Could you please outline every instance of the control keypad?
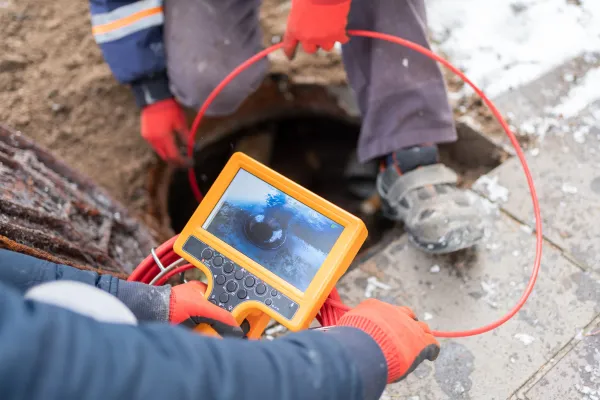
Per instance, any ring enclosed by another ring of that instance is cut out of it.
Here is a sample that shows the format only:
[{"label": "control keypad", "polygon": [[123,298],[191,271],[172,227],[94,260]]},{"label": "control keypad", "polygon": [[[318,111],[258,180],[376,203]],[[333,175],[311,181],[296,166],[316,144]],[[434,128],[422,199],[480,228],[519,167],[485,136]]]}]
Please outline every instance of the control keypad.
[{"label": "control keypad", "polygon": [[289,320],[293,318],[298,308],[298,304],[256,277],[240,266],[234,263],[195,237],[191,235],[182,248],[188,254],[204,264],[210,269],[213,279],[213,288],[209,298],[211,302],[231,312],[236,306],[246,301],[254,300],[259,301]]}]

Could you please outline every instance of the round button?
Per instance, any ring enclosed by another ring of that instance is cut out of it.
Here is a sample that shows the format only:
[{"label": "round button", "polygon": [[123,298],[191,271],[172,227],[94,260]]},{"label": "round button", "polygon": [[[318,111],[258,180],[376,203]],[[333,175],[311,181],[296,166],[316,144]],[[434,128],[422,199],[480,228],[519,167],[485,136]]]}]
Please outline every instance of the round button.
[{"label": "round button", "polygon": [[267,291],[267,286],[261,283],[257,285],[256,289],[255,289],[257,294],[262,295]]},{"label": "round button", "polygon": [[236,291],[238,287],[238,284],[234,281],[229,281],[226,286],[227,291],[232,292],[232,293]]},{"label": "round button", "polygon": [[224,261],[223,257],[219,256],[216,256],[213,261],[213,265],[218,267],[222,265]]},{"label": "round button", "polygon": [[216,279],[216,283],[219,285],[223,285],[225,283],[226,279],[227,278],[223,275],[217,275]]},{"label": "round button", "polygon": [[237,297],[240,299],[245,299],[247,296],[247,291],[244,289],[242,289],[237,292]]},{"label": "round button", "polygon": [[278,293],[277,290],[273,289],[271,292],[271,296],[277,296]]},{"label": "round button", "polygon": [[211,249],[207,248],[202,251],[201,256],[203,259],[208,260],[212,258],[214,253],[213,252]]},{"label": "round button", "polygon": [[265,300],[265,304],[268,305],[268,306],[272,304],[272,300],[269,298]]},{"label": "round button", "polygon": [[255,283],[255,278],[251,276],[248,276],[245,280],[244,282],[247,287],[253,287]]},{"label": "round button", "polygon": [[227,303],[229,299],[229,295],[226,293],[221,293],[221,295],[219,297],[219,302],[223,303]]},{"label": "round button", "polygon": [[234,271],[234,265],[232,263],[228,262],[223,266],[223,271],[228,274]]},{"label": "round button", "polygon": [[243,279],[244,275],[244,274],[243,270],[237,270],[235,273],[235,279],[239,280]]}]

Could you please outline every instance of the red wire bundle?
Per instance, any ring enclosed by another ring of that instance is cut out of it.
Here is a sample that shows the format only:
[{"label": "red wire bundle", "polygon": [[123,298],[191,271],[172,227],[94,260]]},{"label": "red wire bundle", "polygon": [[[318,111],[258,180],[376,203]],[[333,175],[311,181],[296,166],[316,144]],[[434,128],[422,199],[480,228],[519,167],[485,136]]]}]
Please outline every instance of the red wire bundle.
[{"label": "red wire bundle", "polygon": [[[540,269],[543,239],[539,204],[533,180],[523,152],[515,136],[497,108],[474,83],[469,80],[463,73],[447,61],[426,48],[401,38],[377,32],[353,30],[348,32],[350,36],[359,36],[388,41],[414,50],[442,64],[456,74],[479,95],[499,122],[509,139],[522,166],[530,191],[536,222],[536,253],[532,273],[528,284],[522,296],[514,307],[500,319],[480,328],[456,332],[432,331],[436,337],[464,337],[482,334],[498,327],[514,316],[524,305],[533,289]],[[281,48],[283,44],[277,44],[260,52],[243,63],[233,71],[214,89],[200,109],[194,121],[188,144],[188,157],[193,157],[195,141],[195,136],[205,113],[219,93],[236,77],[255,63],[273,52]],[[341,316],[351,308],[343,304],[335,288],[328,298],[317,316],[318,321],[324,326],[335,325]],[[129,279],[149,283],[160,270],[156,265],[152,256],[148,256],[134,272]],[[171,249],[176,237],[157,248],[157,256],[165,266],[175,261],[179,258]],[[190,168],[188,172],[190,184],[196,199],[200,202],[202,198],[202,194],[198,186],[194,169]],[[192,267],[187,265],[171,271],[156,284],[166,282],[168,278]]]}]

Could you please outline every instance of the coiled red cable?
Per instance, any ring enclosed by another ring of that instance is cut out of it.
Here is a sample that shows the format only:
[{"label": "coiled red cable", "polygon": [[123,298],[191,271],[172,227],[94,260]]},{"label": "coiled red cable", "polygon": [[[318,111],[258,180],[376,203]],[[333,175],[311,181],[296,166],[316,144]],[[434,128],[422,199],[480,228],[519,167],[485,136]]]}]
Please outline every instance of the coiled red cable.
[{"label": "coiled red cable", "polygon": [[[491,111],[502,127],[510,141],[522,166],[530,191],[536,223],[535,227],[536,239],[536,253],[533,268],[529,282],[523,294],[517,303],[509,312],[499,319],[487,325],[474,329],[450,332],[444,331],[432,331],[436,337],[468,337],[488,332],[500,326],[513,317],[525,304],[534,287],[540,270],[543,240],[539,202],[537,196],[533,180],[523,152],[517,140],[499,111],[488,97],[457,68],[441,57],[424,47],[404,39],[389,34],[360,30],[352,30],[348,32],[350,36],[357,36],[388,41],[408,48],[418,52],[440,63],[457,75],[476,92]],[[196,133],[206,112],[216,97],[232,80],[251,66],[274,51],[281,49],[283,45],[280,43],[263,50],[240,65],[229,74],[210,94],[200,109],[194,121],[188,143],[188,157],[193,157]],[[343,304],[338,292],[334,289],[323,306],[317,318],[323,326],[336,325],[338,319],[351,308]],[[140,265],[131,276],[129,280],[138,280],[148,284],[160,270],[150,255]],[[155,252],[164,265],[174,262],[179,257],[171,250],[176,237],[159,247]],[[194,169],[190,168],[188,174],[191,187],[196,199],[200,202],[203,197],[198,185]],[[191,268],[191,266],[184,266],[171,271],[171,275],[162,277],[161,281],[166,282],[168,277],[181,272],[184,267]]]}]

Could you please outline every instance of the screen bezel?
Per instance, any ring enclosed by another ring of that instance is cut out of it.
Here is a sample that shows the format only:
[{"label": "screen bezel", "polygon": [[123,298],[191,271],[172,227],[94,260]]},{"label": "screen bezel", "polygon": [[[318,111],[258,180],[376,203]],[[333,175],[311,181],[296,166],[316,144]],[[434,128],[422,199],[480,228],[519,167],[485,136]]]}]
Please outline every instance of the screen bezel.
[{"label": "screen bezel", "polygon": [[[194,214],[180,235],[181,244],[188,237],[193,235],[209,245],[262,280],[279,290],[302,306],[302,301],[321,298],[324,289],[331,286],[331,281],[339,279],[347,267],[343,265],[349,251],[354,248],[358,238],[366,232],[363,221],[335,205],[325,200],[287,178],[263,165],[242,153],[235,153],[231,158],[209,190]],[[204,229],[202,227],[240,169],[244,170],[335,222],[344,228],[334,245],[305,291],[299,289]],[[176,245],[176,249],[181,249],[181,245]],[[339,270],[344,267],[344,271]]]}]

